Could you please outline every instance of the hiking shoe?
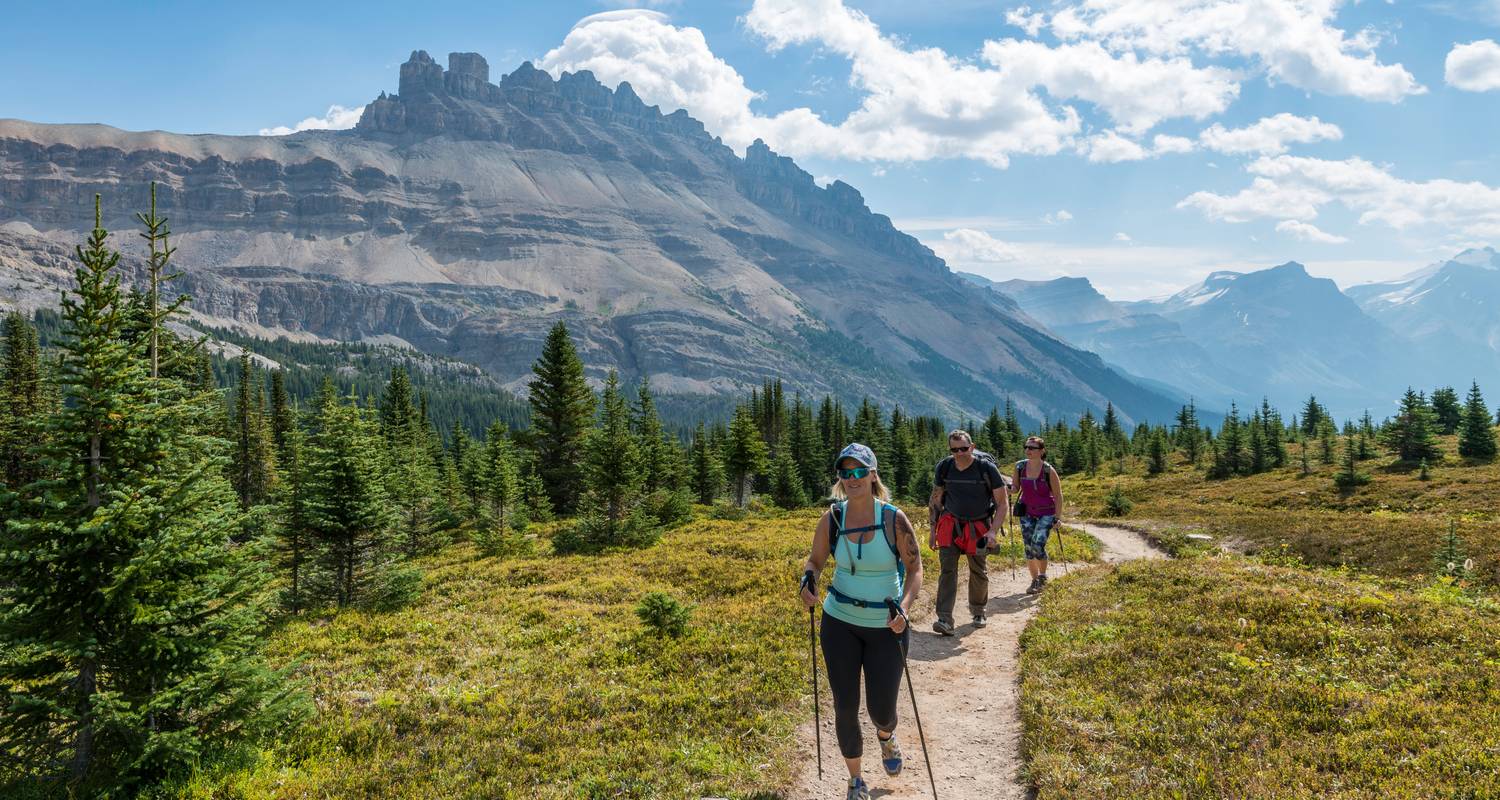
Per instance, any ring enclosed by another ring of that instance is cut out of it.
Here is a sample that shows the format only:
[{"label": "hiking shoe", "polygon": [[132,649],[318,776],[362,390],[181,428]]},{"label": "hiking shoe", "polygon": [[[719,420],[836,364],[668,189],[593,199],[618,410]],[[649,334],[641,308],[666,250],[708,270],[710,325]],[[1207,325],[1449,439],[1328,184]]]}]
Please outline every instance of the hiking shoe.
[{"label": "hiking shoe", "polygon": [[987,616],[983,613],[978,613],[973,616],[973,623],[976,628],[984,628],[988,625]]},{"label": "hiking shoe", "polygon": [[853,778],[849,784],[846,796],[846,800],[871,800],[871,795],[867,784],[860,778]]},{"label": "hiking shoe", "polygon": [[1045,573],[1038,576],[1038,593],[1042,590],[1048,582],[1048,578]]},{"label": "hiking shoe", "polygon": [[1041,576],[1034,576],[1031,583],[1025,591],[1025,593],[1033,595],[1038,593],[1041,591],[1043,580]]},{"label": "hiking shoe", "polygon": [[892,777],[897,776],[901,773],[904,760],[903,754],[893,734],[890,739],[881,739],[877,736],[882,755],[882,765],[887,775]]},{"label": "hiking shoe", "polygon": [[940,619],[935,621],[932,627],[933,631],[944,636],[953,636],[955,631],[955,627],[953,623]]}]

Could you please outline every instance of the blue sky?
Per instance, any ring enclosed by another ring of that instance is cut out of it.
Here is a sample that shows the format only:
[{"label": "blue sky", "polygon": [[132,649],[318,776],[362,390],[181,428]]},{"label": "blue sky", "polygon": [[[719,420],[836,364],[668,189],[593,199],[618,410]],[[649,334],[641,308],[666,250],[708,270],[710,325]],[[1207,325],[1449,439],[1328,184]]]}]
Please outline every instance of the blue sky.
[{"label": "blue sky", "polygon": [[960,268],[998,279],[1084,275],[1116,299],[1131,299],[1173,292],[1215,269],[1254,269],[1295,259],[1344,284],[1391,278],[1470,246],[1500,243],[1500,0],[1033,0],[1029,3],[963,0],[767,0],[682,2],[261,3],[254,5],[156,2],[148,14],[119,3],[81,3],[71,8],[88,26],[60,24],[54,7],[35,2],[7,10],[8,45],[0,54],[0,115],[44,122],[99,122],[124,128],[241,134],[311,125],[348,126],[364,103],[396,85],[398,65],[415,49],[485,54],[495,79],[528,58],[554,72],[589,67],[608,84],[627,78],[647,101],[687,109],[738,150],[758,135],[823,181],[840,178],[860,189],[869,203]]}]

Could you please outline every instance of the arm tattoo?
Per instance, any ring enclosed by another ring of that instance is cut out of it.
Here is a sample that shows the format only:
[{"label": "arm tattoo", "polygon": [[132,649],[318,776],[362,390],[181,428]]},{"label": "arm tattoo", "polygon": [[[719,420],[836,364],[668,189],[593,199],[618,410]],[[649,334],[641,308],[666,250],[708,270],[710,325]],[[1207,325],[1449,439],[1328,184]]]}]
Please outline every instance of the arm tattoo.
[{"label": "arm tattoo", "polygon": [[898,547],[904,560],[909,561],[920,561],[920,552],[916,538],[915,532],[909,520],[904,513],[896,515],[896,528]]}]

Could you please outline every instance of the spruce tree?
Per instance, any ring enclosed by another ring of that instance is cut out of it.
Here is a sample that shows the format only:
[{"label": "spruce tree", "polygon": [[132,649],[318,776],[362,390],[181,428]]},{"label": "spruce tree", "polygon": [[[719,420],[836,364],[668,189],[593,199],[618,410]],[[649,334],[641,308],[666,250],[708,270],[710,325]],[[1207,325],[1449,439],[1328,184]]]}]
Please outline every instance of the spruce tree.
[{"label": "spruce tree", "polygon": [[46,392],[42,373],[37,330],[19,311],[7,314],[3,326],[3,350],[0,354],[0,415],[0,490],[9,487],[16,489],[40,477],[40,467],[30,456],[42,431],[41,421],[45,406]]},{"label": "spruce tree", "polygon": [[713,503],[724,480],[721,459],[707,433],[704,424],[700,422],[692,440],[691,461],[691,483],[698,502],[706,505]]},{"label": "spruce tree", "polygon": [[1485,461],[1491,460],[1496,456],[1497,448],[1495,433],[1488,410],[1476,381],[1472,385],[1465,404],[1461,423],[1458,429],[1459,437],[1458,449],[1459,455],[1468,458]]},{"label": "spruce tree", "polygon": [[406,556],[413,557],[433,547],[432,537],[436,523],[435,507],[438,493],[438,474],[430,450],[430,429],[428,421],[414,402],[409,375],[402,366],[392,368],[390,377],[382,393],[377,413],[379,428],[386,456],[386,489],[392,510],[396,515],[402,549]]},{"label": "spruce tree", "polygon": [[1337,430],[1332,420],[1325,417],[1320,424],[1318,433],[1320,444],[1321,463],[1328,465],[1335,464],[1336,457]]},{"label": "spruce tree", "polygon": [[546,489],[552,508],[563,515],[575,512],[583,486],[578,461],[583,441],[592,427],[595,399],[585,380],[583,367],[564,322],[557,322],[550,331],[541,354],[533,366],[535,377],[529,384],[529,400],[532,411],[530,440],[536,459],[536,470]]},{"label": "spruce tree", "polygon": [[234,437],[230,469],[230,475],[242,508],[249,509],[269,502],[276,483],[275,447],[271,427],[267,422],[264,396],[260,376],[248,352],[243,352],[239,359],[239,376],[230,425]]},{"label": "spruce tree", "polygon": [[1454,387],[1446,386],[1435,389],[1431,395],[1430,404],[1434,417],[1437,432],[1443,435],[1452,435],[1457,431],[1463,416],[1463,411]]},{"label": "spruce tree", "polygon": [[1148,474],[1155,475],[1164,473],[1168,467],[1169,444],[1164,432],[1159,431],[1151,437],[1148,453]]},{"label": "spruce tree", "polygon": [[765,473],[767,464],[767,450],[748,408],[742,406],[737,408],[729,430],[723,453],[724,472],[735,495],[736,504],[742,509],[745,505],[751,482],[756,476]]},{"label": "spruce tree", "polygon": [[108,249],[96,198],[96,222],[86,247],[78,247],[73,287],[63,298],[59,381],[63,402],[46,417],[47,436],[34,443],[30,458],[46,461],[51,472],[8,496],[0,539],[0,654],[0,749],[35,787],[77,796],[133,796],[168,778],[182,777],[243,741],[269,734],[299,714],[282,676],[267,669],[261,654],[268,578],[248,548],[229,543],[240,526],[234,492],[223,474],[228,443],[202,434],[216,412],[209,397],[172,378],[152,378],[149,337],[126,336],[127,314],[116,268],[120,255]]},{"label": "spruce tree", "polygon": [[612,370],[607,377],[601,404],[599,424],[587,437],[585,447],[585,467],[591,497],[605,518],[608,533],[612,536],[625,516],[642,485],[641,459],[629,427],[629,409],[620,389],[617,373]]},{"label": "spruce tree", "polygon": [[[993,406],[981,430],[977,432],[976,446],[982,442],[980,449],[998,456],[1006,451],[1006,435],[1001,417],[997,408]],[[896,433],[893,428],[892,434]]]},{"label": "spruce tree", "polygon": [[1381,432],[1381,443],[1402,461],[1412,463],[1428,460],[1434,461],[1442,459],[1442,452],[1435,438],[1433,412],[1421,396],[1409,388],[1403,397],[1398,413]]},{"label": "spruce tree", "polygon": [[[824,478],[830,456],[825,452],[809,405],[803,404],[799,394],[794,397],[788,437],[790,450],[804,494],[809,497],[822,497],[827,483]],[[722,474],[717,481],[722,483]]]},{"label": "spruce tree", "polygon": [[794,509],[806,505],[806,500],[795,465],[784,447],[776,456],[771,468],[771,491],[773,502],[779,507],[785,509]]},{"label": "spruce tree", "polygon": [[1196,464],[1201,454],[1201,439],[1195,405],[1191,397],[1189,402],[1181,408],[1176,419],[1176,446],[1181,449],[1190,464]]},{"label": "spruce tree", "polygon": [[1244,434],[1236,405],[1232,403],[1215,444],[1214,461],[1209,471],[1209,477],[1219,479],[1228,478],[1241,474],[1245,465],[1245,450]]},{"label": "spruce tree", "polygon": [[856,417],[852,433],[853,441],[863,443],[879,454],[885,451],[887,443],[888,434],[884,427],[882,416],[879,406],[868,397],[864,397]]},{"label": "spruce tree", "polygon": [[1334,476],[1334,484],[1341,489],[1349,491],[1370,481],[1370,475],[1357,471],[1357,450],[1358,446],[1353,438],[1346,438],[1340,470]]},{"label": "spruce tree", "polygon": [[1305,439],[1310,439],[1319,435],[1319,429],[1326,416],[1326,411],[1316,400],[1315,396],[1309,396],[1301,416],[1301,431]]},{"label": "spruce tree", "polygon": [[[682,460],[679,445],[666,435],[657,412],[648,377],[643,376],[638,392],[636,405],[632,410],[632,427],[641,459],[642,481],[642,490],[647,493],[659,491],[677,491],[681,482]],[[779,393],[779,381],[776,386]]]},{"label": "spruce tree", "polygon": [[378,424],[366,410],[332,396],[331,392],[321,396],[316,421],[306,443],[304,459],[305,505],[309,531],[316,541],[322,577],[330,582],[320,592],[341,608],[368,599],[391,564],[394,547],[392,532],[396,518],[388,496],[386,468]]},{"label": "spruce tree", "polygon": [[910,433],[904,424],[893,428],[888,456],[881,461],[884,470],[891,478],[890,490],[898,496],[904,495],[910,484],[912,472],[915,468],[915,458]]},{"label": "spruce tree", "polygon": [[483,494],[487,504],[487,509],[493,520],[494,524],[504,529],[509,522],[509,518],[519,504],[520,480],[505,424],[498,421],[492,424],[486,433],[483,454]]}]

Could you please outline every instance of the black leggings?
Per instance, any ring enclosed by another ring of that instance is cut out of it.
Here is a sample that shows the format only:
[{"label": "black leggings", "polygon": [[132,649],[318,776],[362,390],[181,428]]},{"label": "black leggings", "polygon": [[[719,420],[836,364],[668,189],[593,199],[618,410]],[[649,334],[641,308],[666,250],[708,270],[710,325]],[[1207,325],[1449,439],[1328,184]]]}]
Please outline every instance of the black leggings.
[{"label": "black leggings", "polygon": [[859,704],[860,672],[863,667],[866,684],[866,706],[871,719],[879,731],[893,731],[897,722],[897,701],[903,666],[902,649],[909,638],[909,627],[898,637],[887,627],[876,628],[853,625],[824,613],[820,637],[834,704],[837,739],[844,759],[861,757],[863,741],[859,725]]}]

